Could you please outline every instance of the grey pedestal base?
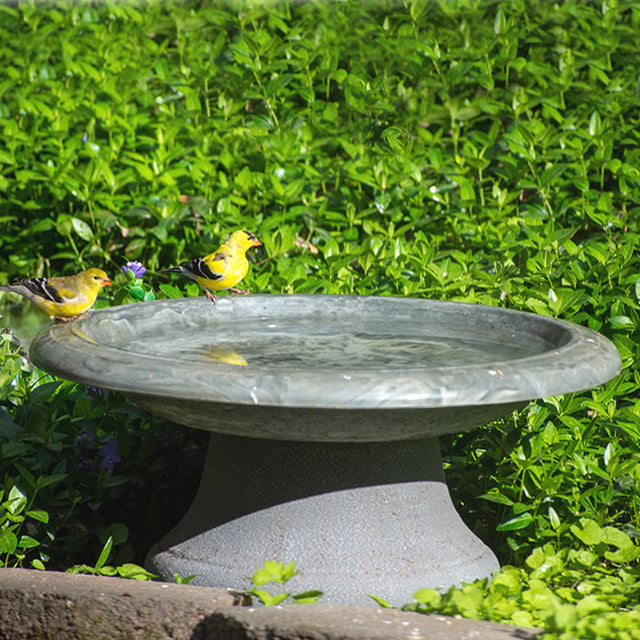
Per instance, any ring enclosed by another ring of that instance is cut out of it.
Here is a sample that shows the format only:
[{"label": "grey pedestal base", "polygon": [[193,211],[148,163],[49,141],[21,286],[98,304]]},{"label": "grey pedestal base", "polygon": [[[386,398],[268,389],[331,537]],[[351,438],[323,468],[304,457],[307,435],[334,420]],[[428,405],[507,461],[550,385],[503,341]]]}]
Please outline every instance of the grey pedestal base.
[{"label": "grey pedestal base", "polygon": [[177,526],[149,551],[147,567],[165,578],[199,574],[192,584],[239,589],[251,588],[250,578],[265,560],[294,561],[300,573],[286,587],[296,592],[312,589],[324,591],[323,602],[374,604],[367,594],[379,596],[398,606],[411,601],[413,592],[424,587],[440,589],[489,575],[500,566],[494,554],[466,527],[453,507],[443,474],[437,438],[379,443],[317,443],[264,440],[212,434],[200,488],[191,507]]}]

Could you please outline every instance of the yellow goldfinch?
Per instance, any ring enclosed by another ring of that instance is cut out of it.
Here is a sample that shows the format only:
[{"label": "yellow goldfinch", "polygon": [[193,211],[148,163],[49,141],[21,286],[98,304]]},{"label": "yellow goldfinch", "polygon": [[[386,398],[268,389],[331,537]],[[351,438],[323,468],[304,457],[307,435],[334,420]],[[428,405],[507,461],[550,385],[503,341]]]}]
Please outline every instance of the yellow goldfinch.
[{"label": "yellow goldfinch", "polygon": [[17,278],[9,285],[0,286],[0,290],[9,291],[22,295],[32,301],[37,308],[56,320],[68,321],[82,314],[92,307],[102,287],[113,284],[102,269],[92,268],[72,276],[45,278]]},{"label": "yellow goldfinch", "polygon": [[247,275],[249,264],[245,254],[249,248],[263,245],[253,233],[243,230],[238,230],[231,234],[218,250],[202,258],[198,258],[181,263],[179,266],[161,270],[161,272],[170,272],[179,273],[195,281],[203,287],[205,295],[215,303],[216,295],[211,292],[229,289],[237,293],[247,292],[233,288]]}]

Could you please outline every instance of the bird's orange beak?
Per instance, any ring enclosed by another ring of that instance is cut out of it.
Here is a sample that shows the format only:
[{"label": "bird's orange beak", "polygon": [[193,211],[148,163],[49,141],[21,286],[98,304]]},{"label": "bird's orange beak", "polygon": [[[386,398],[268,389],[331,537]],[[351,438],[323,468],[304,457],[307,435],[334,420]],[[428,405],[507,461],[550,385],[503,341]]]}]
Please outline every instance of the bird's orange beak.
[{"label": "bird's orange beak", "polygon": [[256,238],[254,238],[251,242],[251,246],[262,246],[262,243]]},{"label": "bird's orange beak", "polygon": [[113,282],[107,277],[105,277],[101,282],[102,285],[105,286],[109,286],[113,285]]}]

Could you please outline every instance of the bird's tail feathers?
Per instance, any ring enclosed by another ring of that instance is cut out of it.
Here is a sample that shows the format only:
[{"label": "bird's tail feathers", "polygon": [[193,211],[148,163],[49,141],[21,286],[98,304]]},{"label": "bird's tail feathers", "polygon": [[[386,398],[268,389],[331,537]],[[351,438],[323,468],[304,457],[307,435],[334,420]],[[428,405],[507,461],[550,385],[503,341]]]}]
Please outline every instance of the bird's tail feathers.
[{"label": "bird's tail feathers", "polygon": [[159,273],[183,273],[184,270],[182,266],[178,266],[176,267],[172,267],[164,269],[159,270]]}]

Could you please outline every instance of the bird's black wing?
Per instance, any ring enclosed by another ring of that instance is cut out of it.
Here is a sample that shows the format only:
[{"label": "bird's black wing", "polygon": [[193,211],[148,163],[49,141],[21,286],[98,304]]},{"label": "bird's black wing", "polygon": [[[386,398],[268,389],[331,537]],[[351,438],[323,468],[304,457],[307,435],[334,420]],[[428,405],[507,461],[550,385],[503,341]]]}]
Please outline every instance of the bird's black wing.
[{"label": "bird's black wing", "polygon": [[55,288],[48,280],[47,278],[18,278],[13,281],[13,284],[18,284],[25,287],[36,295],[53,302],[60,303],[64,302],[64,299]]},{"label": "bird's black wing", "polygon": [[184,262],[180,265],[183,269],[196,276],[212,280],[218,280],[223,278],[223,274],[214,272],[210,269],[202,258],[197,258],[190,261]]}]

